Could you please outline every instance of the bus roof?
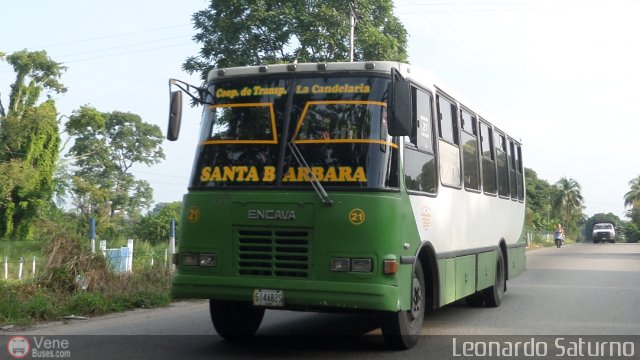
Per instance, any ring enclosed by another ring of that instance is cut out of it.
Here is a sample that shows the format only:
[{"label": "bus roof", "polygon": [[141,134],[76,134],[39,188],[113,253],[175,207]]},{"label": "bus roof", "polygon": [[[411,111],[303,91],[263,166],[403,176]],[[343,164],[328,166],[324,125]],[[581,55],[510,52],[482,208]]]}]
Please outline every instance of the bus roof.
[{"label": "bus roof", "polygon": [[401,65],[408,66],[397,62],[377,61],[370,61],[368,62],[339,62],[317,63],[279,64],[235,67],[214,69],[209,72],[208,81],[212,81],[217,78],[238,76],[285,73],[294,72],[312,72],[316,73],[320,71],[324,72],[341,71],[372,71],[390,73],[392,68],[399,69]]}]

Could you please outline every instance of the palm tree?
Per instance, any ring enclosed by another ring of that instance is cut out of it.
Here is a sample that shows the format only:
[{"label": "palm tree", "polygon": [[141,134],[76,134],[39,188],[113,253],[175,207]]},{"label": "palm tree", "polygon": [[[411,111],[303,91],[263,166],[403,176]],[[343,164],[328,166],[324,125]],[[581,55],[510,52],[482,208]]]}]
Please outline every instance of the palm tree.
[{"label": "palm tree", "polygon": [[581,186],[576,180],[564,177],[555,183],[556,190],[556,194],[553,205],[555,210],[558,214],[565,228],[570,228],[572,224],[572,219],[575,219],[582,211],[583,207],[583,198],[581,194]]},{"label": "palm tree", "polygon": [[631,218],[633,217],[634,212],[640,212],[640,175],[630,181],[629,180],[630,189],[631,190],[624,195],[625,204],[624,202],[625,208],[631,208],[627,212],[627,216]]}]

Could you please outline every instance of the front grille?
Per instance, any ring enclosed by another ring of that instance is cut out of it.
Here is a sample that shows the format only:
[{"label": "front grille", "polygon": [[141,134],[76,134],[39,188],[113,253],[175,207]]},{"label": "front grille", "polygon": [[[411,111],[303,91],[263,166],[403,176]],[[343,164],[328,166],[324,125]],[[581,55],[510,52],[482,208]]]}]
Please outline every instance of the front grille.
[{"label": "front grille", "polygon": [[309,274],[309,258],[310,232],[305,230],[257,229],[248,229],[237,229],[236,234],[238,250],[238,269],[240,275],[253,276],[264,276],[287,277],[306,278]]}]

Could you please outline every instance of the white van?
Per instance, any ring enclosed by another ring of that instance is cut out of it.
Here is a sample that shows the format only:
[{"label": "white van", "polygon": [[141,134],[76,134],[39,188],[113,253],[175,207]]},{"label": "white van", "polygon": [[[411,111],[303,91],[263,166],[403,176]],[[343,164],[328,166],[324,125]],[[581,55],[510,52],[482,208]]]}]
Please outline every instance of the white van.
[{"label": "white van", "polygon": [[594,243],[607,242],[614,243],[616,238],[615,229],[612,223],[596,223],[593,228],[592,238]]}]

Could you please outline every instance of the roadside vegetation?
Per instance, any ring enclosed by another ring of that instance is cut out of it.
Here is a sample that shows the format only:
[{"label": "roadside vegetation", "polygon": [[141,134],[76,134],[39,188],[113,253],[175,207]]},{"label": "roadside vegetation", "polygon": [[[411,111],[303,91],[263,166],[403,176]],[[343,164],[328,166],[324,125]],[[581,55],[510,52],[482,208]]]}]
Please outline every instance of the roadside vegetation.
[{"label": "roadside vegetation", "polygon": [[38,231],[43,238],[42,254],[45,268],[36,277],[25,280],[0,281],[0,326],[18,326],[31,324],[38,321],[59,320],[67,316],[91,316],[137,308],[148,308],[166,306],[170,303],[169,289],[170,279],[170,270],[160,262],[154,266],[134,266],[134,271],[122,273],[114,272],[100,252],[94,254],[86,247],[86,241],[63,230],[55,223],[46,221]]},{"label": "roadside vegetation", "polygon": [[[16,77],[12,84],[0,84],[0,241],[0,260],[38,257],[40,265],[36,274],[21,280],[0,278],[0,326],[29,324],[35,321],[57,320],[67,315],[90,316],[140,307],[164,306],[169,303],[170,273],[166,261],[149,261],[167,250],[171,219],[179,219],[181,202],[153,204],[153,190],[151,184],[134,176],[131,170],[136,165],[152,166],[164,160],[162,132],[158,126],[147,123],[139,115],[123,111],[106,111],[81,104],[69,114],[59,114],[55,99],[68,90],[61,80],[68,67],[48,57],[46,51],[30,51],[25,49],[11,54],[0,53],[0,62],[7,64]],[[186,57],[183,69],[204,79],[211,68],[216,67],[298,62],[349,61],[349,49],[346,39],[349,11],[339,11],[346,1],[313,2],[294,0],[280,13],[281,1],[269,0],[258,6],[251,0],[213,2],[193,16],[196,43],[202,48],[198,55]],[[601,220],[613,222],[621,235],[619,241],[636,242],[640,241],[640,175],[629,182],[630,189],[624,199],[628,221],[611,214],[598,214],[591,218],[585,216],[580,184],[577,180],[565,177],[552,184],[538,177],[533,169],[525,169],[527,206],[524,232],[537,247],[552,244],[547,239],[555,224],[560,223],[566,228],[568,241],[589,241],[593,224]],[[393,3],[388,0],[357,0],[358,19],[354,34],[358,41],[352,57],[357,61],[382,60],[407,61],[407,32],[393,13]],[[96,241],[107,239],[110,247],[125,245],[128,239],[135,239],[133,272],[113,272],[101,252],[92,253],[88,245],[91,232],[89,219],[95,219]],[[238,9],[242,9],[243,18],[238,22]],[[14,273],[16,264],[6,265]]]},{"label": "roadside vegetation", "polygon": [[640,237],[640,176],[629,182],[631,189],[625,196],[624,203],[627,208],[627,216],[629,220],[621,219],[614,214],[596,214],[590,217],[584,214],[584,201],[580,184],[575,179],[564,177],[552,184],[546,180],[538,178],[537,174],[533,169],[525,168],[526,195],[525,236],[529,236],[531,243],[540,246],[553,246],[553,230],[556,224],[561,223],[565,229],[567,243],[578,242],[590,242],[594,223],[609,222],[615,225],[617,235],[616,242],[640,242]]}]

